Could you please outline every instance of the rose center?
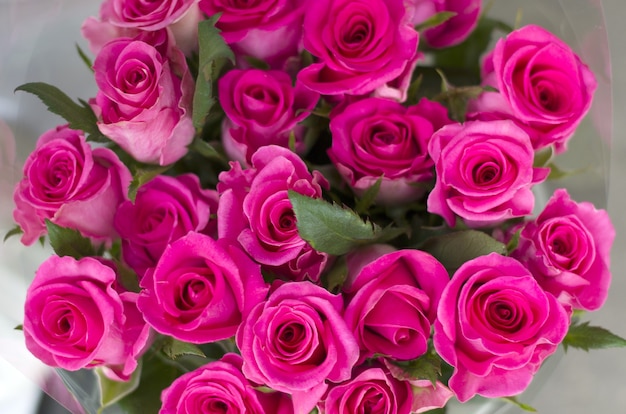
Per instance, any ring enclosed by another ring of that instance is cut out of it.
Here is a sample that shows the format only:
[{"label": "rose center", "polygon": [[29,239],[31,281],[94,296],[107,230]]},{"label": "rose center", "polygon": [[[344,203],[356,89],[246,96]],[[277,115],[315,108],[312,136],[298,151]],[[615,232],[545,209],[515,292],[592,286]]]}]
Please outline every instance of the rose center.
[{"label": "rose center", "polygon": [[291,230],[295,227],[296,223],[296,219],[294,214],[293,211],[292,212],[282,215],[279,222],[279,225],[282,230]]},{"label": "rose center", "polygon": [[177,295],[178,301],[177,305],[180,310],[188,310],[192,309],[200,304],[204,304],[210,296],[210,290],[207,284],[207,281],[199,278],[195,278],[190,280],[189,280],[182,286],[180,294]]},{"label": "rose center", "polygon": [[300,343],[305,339],[306,333],[304,328],[301,324],[291,323],[280,325],[277,337],[281,345],[282,349],[292,351],[297,350]]},{"label": "rose center", "polygon": [[494,162],[485,162],[485,163],[475,166],[472,172],[473,179],[476,184],[485,185],[489,184],[497,180],[500,174],[500,170],[498,165]]},{"label": "rose center", "polygon": [[385,408],[385,398],[379,390],[374,388],[367,389],[367,391],[363,401],[362,408],[362,412],[365,414],[372,414],[379,413],[388,412]]},{"label": "rose center", "polygon": [[69,310],[68,309],[61,317],[58,321],[57,325],[59,334],[64,335],[68,333],[70,331],[73,324],[73,320],[74,320],[73,316]]}]

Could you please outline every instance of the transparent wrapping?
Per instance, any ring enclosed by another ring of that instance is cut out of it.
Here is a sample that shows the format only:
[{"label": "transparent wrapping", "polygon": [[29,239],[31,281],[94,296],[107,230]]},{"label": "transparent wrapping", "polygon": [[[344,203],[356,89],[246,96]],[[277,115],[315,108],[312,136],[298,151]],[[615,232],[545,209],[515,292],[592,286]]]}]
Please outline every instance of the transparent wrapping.
[{"label": "transparent wrapping", "polygon": [[[0,5],[0,236],[14,227],[12,216],[13,205],[12,196],[14,185],[21,178],[23,162],[32,150],[38,137],[45,131],[63,122],[32,95],[12,92],[17,86],[27,82],[45,82],[57,86],[71,97],[86,99],[95,95],[96,89],[92,74],[84,65],[76,50],[76,43],[87,52],[88,47],[80,35],[80,25],[85,18],[97,14],[101,0],[4,0]],[[489,15],[511,23],[523,25],[533,23],[543,26],[568,43],[592,69],[598,81],[598,87],[591,110],[570,142],[566,153],[558,156],[557,163],[563,169],[580,170],[579,174],[554,182],[548,182],[543,189],[548,196],[557,187],[567,187],[573,199],[590,201],[600,208],[607,206],[610,149],[612,134],[612,100],[610,55],[601,0],[507,0],[493,2]],[[2,391],[20,388],[19,392],[4,392],[20,399],[35,398],[40,388],[74,412],[95,413],[100,405],[96,380],[89,371],[71,372],[47,368],[30,356],[24,347],[23,334],[13,328],[21,324],[25,292],[39,264],[51,254],[51,249],[36,244],[28,248],[21,245],[18,237],[12,237],[0,245],[0,355],[9,362],[1,367]],[[504,414],[518,412],[516,407],[498,400],[491,401],[478,398],[464,405],[452,405],[448,413]],[[550,358],[522,399],[532,405],[533,396],[549,379],[550,373],[561,357],[557,355]]]}]

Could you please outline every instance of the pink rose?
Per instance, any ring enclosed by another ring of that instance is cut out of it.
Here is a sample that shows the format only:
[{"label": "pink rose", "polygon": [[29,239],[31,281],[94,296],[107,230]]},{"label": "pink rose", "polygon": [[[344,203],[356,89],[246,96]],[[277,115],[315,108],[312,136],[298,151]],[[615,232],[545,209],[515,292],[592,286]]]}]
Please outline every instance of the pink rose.
[{"label": "pink rose", "polygon": [[114,288],[116,284],[116,274],[113,268],[94,258],[85,258],[78,260],[68,256],[62,257],[52,256],[39,267],[28,290],[25,305],[24,333],[27,347],[31,353],[48,365],[72,371],[88,367],[107,366],[118,380],[128,380],[137,365],[137,359],[143,351],[150,337],[148,328],[143,321],[135,305],[136,294],[129,292],[118,293]]},{"label": "pink rose", "polygon": [[243,358],[243,373],[249,380],[259,384],[264,384],[275,390],[291,394],[296,414],[307,414],[313,409],[328,387],[327,381],[338,382],[351,378],[351,371],[358,358],[358,345],[343,319],[343,300],[341,296],[332,294],[323,288],[308,282],[288,282],[277,288],[265,302],[258,304],[246,318],[237,333],[236,341]]},{"label": "pink rose", "polygon": [[241,372],[242,359],[238,354],[230,353],[223,356],[220,360],[211,362],[179,377],[167,388],[161,394],[162,406],[158,414],[193,414],[210,411],[215,412],[219,411],[258,414],[272,413],[277,414],[292,414],[291,404],[286,404],[288,397],[278,392],[265,393],[256,389]]},{"label": "pink rose", "polygon": [[457,14],[439,25],[425,30],[421,33],[428,44],[433,47],[438,48],[443,48],[456,45],[462,42],[470,35],[477,25],[480,16],[482,4],[482,0],[406,0],[407,8],[407,13],[411,16],[410,20],[413,25],[419,25],[438,13],[445,12],[453,12]]},{"label": "pink rose", "polygon": [[569,317],[554,296],[544,291],[526,268],[515,259],[494,253],[465,262],[455,273],[442,295],[438,308],[434,334],[434,345],[437,352],[454,370],[448,385],[462,403],[477,394],[490,398],[513,396],[525,390],[543,361],[555,351],[566,335],[569,325]]},{"label": "pink rose", "polygon": [[125,262],[141,277],[147,269],[155,266],[167,245],[192,231],[203,233],[212,236],[217,236],[217,222],[209,217],[217,212],[218,196],[216,191],[202,189],[197,176],[190,173],[173,177],[159,175],[139,188],[134,202],[126,201],[120,205],[115,216],[114,225],[122,240],[122,256]]},{"label": "pink rose", "polygon": [[424,195],[426,188],[424,184],[433,178],[433,162],[428,153],[428,144],[434,132],[446,124],[451,123],[448,117],[446,108],[437,103],[423,99],[416,105],[407,108],[397,102],[376,98],[368,98],[347,105],[341,114],[331,117],[330,128],[332,136],[332,145],[328,153],[340,174],[359,196],[375,184],[377,180],[382,178],[380,189],[376,199],[377,203],[386,205],[408,203],[415,201]]},{"label": "pink rose", "polygon": [[519,245],[511,254],[526,265],[542,287],[554,295],[563,303],[571,306],[575,309],[598,310],[606,300],[611,279],[610,264],[610,252],[615,235],[615,231],[609,216],[605,210],[598,210],[589,202],[575,203],[565,189],[558,189],[550,199],[544,209],[536,219],[526,224],[520,234]]},{"label": "pink rose", "polygon": [[[348,275],[344,288],[347,298],[347,306],[344,319],[356,338],[361,350],[361,360],[368,358],[375,354],[385,355],[396,360],[409,360],[417,358],[425,353],[440,296],[449,279],[448,274],[443,265],[427,253],[417,250],[401,250],[388,252],[388,246],[373,246],[354,253],[348,257]],[[361,268],[362,261],[370,262]],[[353,267],[355,261],[359,264]]]},{"label": "pink rose", "polygon": [[90,17],[83,24],[81,28],[82,35],[86,38],[93,53],[98,54],[101,48],[110,41],[124,37],[134,37],[144,31],[152,32],[167,28],[172,31],[179,47],[187,52],[193,49],[198,40],[191,40],[197,36],[197,25],[200,20],[200,14],[196,0],[169,0],[148,2],[140,0],[105,0],[101,5],[98,18]]},{"label": "pink rose", "polygon": [[577,127],[590,108],[597,84],[593,74],[568,45],[541,27],[529,25],[515,31],[498,41],[493,51],[484,61],[484,83],[494,86],[499,92],[485,92],[471,108],[471,112],[494,112],[504,119],[514,118],[521,124],[535,131],[531,136],[533,140],[533,147],[537,149],[554,144],[559,153],[565,150],[567,141],[574,133]]},{"label": "pink rose", "polygon": [[387,368],[381,364],[375,362],[357,368],[353,378],[340,384],[331,385],[323,400],[318,406],[322,414],[364,413],[391,414],[401,414],[422,413],[434,409],[443,407],[453,394],[439,381],[435,387],[429,380],[401,381],[392,376]]},{"label": "pink rose", "polygon": [[293,132],[296,138],[295,150],[300,154],[305,152],[304,138],[305,128],[297,124],[306,118],[316,105],[319,98],[318,94],[304,87],[297,81],[293,87],[291,77],[284,71],[265,71],[256,69],[240,70],[235,69],[227,72],[218,82],[219,100],[226,115],[222,129],[222,137],[225,148],[231,158],[247,164],[251,161],[252,154],[262,146],[274,144],[287,148],[289,144],[289,135]]},{"label": "pink rose", "polygon": [[13,216],[24,232],[21,241],[28,246],[46,233],[45,219],[48,219],[60,226],[75,229],[98,242],[111,242],[117,235],[113,225],[113,219],[119,204],[126,200],[126,196],[131,179],[130,173],[111,150],[104,148],[91,149],[82,132],[69,129],[67,126],[60,126],[45,133],[39,139],[35,149],[28,157],[23,167],[24,178],[15,186],[14,199],[16,207]]},{"label": "pink rose", "polygon": [[300,237],[296,225],[296,219],[287,193],[290,189],[311,197],[318,198],[322,196],[322,187],[327,188],[328,184],[324,177],[317,171],[310,173],[305,163],[295,154],[285,148],[273,145],[260,148],[252,157],[252,168],[243,171],[238,163],[231,163],[231,170],[220,174],[217,188],[220,194],[220,199],[217,213],[219,237],[238,242],[252,258],[266,268],[290,279],[301,280],[306,277],[317,281],[328,259],[328,255],[314,251],[309,244]]},{"label": "pink rose", "polygon": [[305,86],[322,94],[333,95],[345,94],[364,95],[383,87],[403,74],[408,66],[412,66],[417,58],[418,34],[406,19],[403,0],[321,0],[310,3],[304,21],[304,48],[319,60],[299,72],[298,78]]},{"label": "pink rose", "polygon": [[244,316],[251,308],[264,299],[267,290],[259,268],[238,248],[223,241],[216,241],[210,237],[199,233],[191,232],[167,246],[155,268],[147,272],[140,282],[141,290],[138,300],[138,307],[147,322],[157,331],[183,341],[194,343],[208,343],[233,337]]},{"label": "pink rose", "polygon": [[199,5],[201,10],[209,17],[221,12],[220,17],[216,25],[226,42],[240,59],[249,56],[264,60],[274,68],[280,68],[287,58],[298,55],[302,32],[302,24],[303,16],[307,6],[307,2],[303,0],[260,0],[252,3],[227,0],[200,0]]},{"label": "pink rose", "polygon": [[534,205],[534,196],[531,190],[532,185],[544,180],[550,169],[533,167],[534,152],[528,135],[511,121],[495,121],[489,122],[475,121],[462,124],[452,124],[444,127],[434,134],[429,147],[429,152],[435,163],[436,175],[435,187],[429,195],[427,203],[429,212],[441,215],[449,226],[454,226],[456,216],[462,218],[469,226],[476,227],[495,224],[509,218],[525,216],[532,212]]},{"label": "pink rose", "polygon": [[174,53],[165,57],[154,47],[144,42],[127,39],[119,39],[106,44],[96,58],[94,65],[95,77],[99,90],[96,98],[90,101],[99,121],[98,126],[101,132],[116,143],[137,160],[141,162],[165,165],[175,162],[187,153],[187,146],[193,139],[195,132],[191,118],[191,99],[193,92],[193,83],[182,54]]}]

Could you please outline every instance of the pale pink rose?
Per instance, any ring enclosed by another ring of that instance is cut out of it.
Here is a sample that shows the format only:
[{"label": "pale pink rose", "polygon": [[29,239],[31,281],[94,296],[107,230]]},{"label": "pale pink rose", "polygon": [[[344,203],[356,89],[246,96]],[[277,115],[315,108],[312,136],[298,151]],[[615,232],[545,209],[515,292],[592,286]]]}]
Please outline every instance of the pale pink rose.
[{"label": "pale pink rose", "polygon": [[304,46],[318,61],[298,72],[298,79],[307,87],[322,94],[331,95],[351,94],[356,95],[368,94],[406,74],[407,66],[414,65],[417,58],[418,34],[406,19],[403,0],[323,0],[312,2],[308,7],[304,22]]},{"label": "pale pink rose", "polygon": [[128,292],[119,293],[115,290],[116,274],[113,268],[95,258],[85,258],[78,260],[68,256],[62,257],[52,256],[40,266],[28,290],[25,305],[24,333],[27,347],[31,353],[48,365],[72,371],[95,366],[108,366],[116,379],[128,380],[137,365],[137,359],[145,348],[150,337],[148,329],[138,313],[134,304],[137,294]]},{"label": "pale pink rose", "polygon": [[455,369],[448,384],[460,402],[465,402],[477,394],[489,398],[494,398],[517,395],[526,389],[544,360],[555,351],[566,335],[569,325],[569,316],[553,295],[544,291],[526,268],[515,259],[494,253],[485,256],[480,256],[465,263],[456,271],[443,293],[438,308],[434,334],[434,345],[437,353]]},{"label": "pale pink rose", "polygon": [[192,414],[204,412],[208,409],[219,409],[223,407],[228,411],[251,414],[292,414],[293,410],[286,394],[275,392],[266,393],[259,390],[241,373],[242,357],[233,353],[228,353],[219,360],[208,363],[179,377],[167,388],[162,391],[161,398],[162,406],[158,414]]},{"label": "pale pink rose", "polygon": [[511,33],[506,37],[499,40],[494,49],[486,58],[483,65],[483,82],[496,88],[500,92],[487,92],[476,102],[470,108],[472,112],[494,112],[497,116],[507,119],[513,118],[522,125],[533,130],[533,146],[536,150],[553,144],[558,153],[564,151],[568,140],[574,133],[577,127],[590,108],[597,83],[593,74],[568,45],[546,30],[538,26],[528,25]]},{"label": "pale pink rose", "polygon": [[296,220],[291,203],[288,197],[288,191],[293,190],[310,197],[317,198],[322,197],[322,188],[328,188],[328,181],[317,171],[309,172],[305,163],[296,154],[285,148],[273,145],[260,148],[252,157],[252,168],[242,171],[240,163],[231,162],[231,170],[221,173],[217,187],[220,197],[217,215],[219,237],[239,243],[249,256],[267,269],[289,279],[301,280],[305,278],[317,281],[328,260],[327,254],[312,251],[310,245],[300,237],[296,224]]},{"label": "pale pink rose", "polygon": [[440,25],[424,30],[421,34],[428,45],[437,48],[443,48],[456,45],[464,41],[472,32],[476,27],[480,16],[482,5],[482,0],[404,0],[407,7],[407,12],[411,17],[409,18],[413,25],[419,25],[438,13],[445,12],[453,12],[457,14]]},{"label": "pale pink rose", "polygon": [[99,90],[95,99],[90,102],[98,119],[98,126],[101,132],[115,142],[138,161],[162,165],[171,164],[185,155],[195,133],[191,117],[191,102],[193,91],[193,81],[181,52],[164,55],[152,45],[139,40],[121,39],[107,43],[99,53],[94,63],[95,77]]},{"label": "pale pink rose", "polygon": [[39,138],[35,150],[28,156],[23,169],[24,177],[16,185],[14,195],[15,207],[13,217],[23,230],[22,243],[29,245],[46,234],[45,220],[47,219],[60,226],[75,229],[96,242],[110,243],[117,235],[112,223],[117,208],[125,199],[131,179],[130,173],[111,150],[104,148],[91,149],[82,132],[69,129],[67,126],[60,126],[45,133]]},{"label": "pale pink rose", "polygon": [[236,341],[244,361],[242,372],[250,381],[266,385],[275,390],[291,394],[296,414],[305,414],[311,411],[328,388],[328,382],[341,382],[350,378],[352,369],[358,358],[358,345],[343,319],[343,298],[339,295],[333,295],[325,289],[309,282],[286,282],[271,293],[266,301],[257,305],[248,315],[237,332]]},{"label": "pale pink rose", "polygon": [[596,310],[603,305],[607,297],[611,278],[610,265],[610,252],[615,235],[615,231],[608,214],[605,210],[598,210],[589,202],[578,203],[572,200],[565,189],[558,189],[550,199],[538,217],[525,225],[520,234],[519,245],[511,254],[526,265],[542,287],[557,297],[562,303],[575,309]]},{"label": "pale pink rose", "polygon": [[194,343],[208,343],[232,337],[250,309],[265,298],[267,290],[258,265],[254,263],[237,247],[222,240],[216,241],[209,236],[194,232],[190,232],[185,236],[171,243],[164,251],[156,266],[145,274],[140,283],[141,290],[137,304],[145,319],[156,331],[183,341]]},{"label": "pale pink rose", "polygon": [[[418,358],[425,353],[440,296],[449,279],[447,271],[434,257],[422,251],[408,249],[388,252],[388,246],[373,246],[353,253],[348,256],[348,276],[343,288],[347,305],[344,318],[348,326],[354,334],[361,350],[361,360],[371,357],[376,354],[387,356],[396,360],[410,360]],[[363,262],[370,262],[362,267]],[[357,266],[351,266],[356,261]]]},{"label": "pale pink rose", "polygon": [[318,94],[304,87],[297,81],[294,86],[289,75],[282,71],[266,71],[255,69],[241,70],[233,69],[218,80],[219,101],[226,115],[222,128],[222,139],[226,150],[231,158],[247,164],[251,161],[252,154],[262,146],[273,144],[288,148],[290,133],[294,133],[296,138],[295,147],[296,153],[301,154],[305,152],[304,135],[306,128],[298,124],[306,118],[315,107],[319,98]]},{"label": "pale pink rose", "polygon": [[281,68],[287,58],[298,55],[302,32],[302,23],[307,4],[305,0],[260,0],[252,3],[227,0],[200,0],[199,7],[208,17],[219,13],[221,14],[216,26],[227,43],[235,53],[241,65],[245,65],[245,57],[249,56],[265,61],[273,68]]},{"label": "pale pink rose", "polygon": [[534,152],[528,135],[512,121],[498,121],[487,122],[478,121],[447,125],[434,134],[429,147],[429,152],[435,163],[436,175],[436,183],[427,200],[428,211],[442,216],[449,226],[454,226],[457,216],[464,220],[469,226],[476,227],[496,224],[510,218],[526,216],[532,212],[534,205],[534,196],[531,190],[532,186],[544,180],[550,169],[533,167]]},{"label": "pale pink rose", "polygon": [[173,177],[159,175],[139,188],[134,202],[126,201],[120,205],[115,216],[114,226],[121,238],[123,260],[141,277],[147,269],[155,266],[166,247],[172,242],[192,231],[203,233],[215,237],[217,236],[217,221],[210,218],[211,214],[216,214],[218,202],[217,191],[200,188],[199,178],[191,173]]},{"label": "pale pink rose", "polygon": [[433,169],[434,163],[428,153],[428,145],[434,132],[444,125],[453,122],[448,119],[446,108],[437,103],[423,98],[419,103],[408,108],[396,102],[378,98],[368,98],[347,105],[340,114],[331,117],[330,126],[332,137],[332,146],[327,153],[341,175],[359,197],[380,179],[382,180],[375,202],[384,205],[391,205],[414,202],[425,194],[426,188],[425,184],[433,178]]},{"label": "pale pink rose", "polygon": [[201,18],[196,0],[172,0],[156,1],[130,0],[105,0],[101,5],[98,18],[90,17],[86,19],[81,28],[82,35],[88,41],[90,49],[94,54],[98,54],[101,48],[110,41],[124,37],[134,37],[145,31],[149,32],[169,28],[174,35],[177,45],[187,53],[196,47],[197,39],[197,25]]}]

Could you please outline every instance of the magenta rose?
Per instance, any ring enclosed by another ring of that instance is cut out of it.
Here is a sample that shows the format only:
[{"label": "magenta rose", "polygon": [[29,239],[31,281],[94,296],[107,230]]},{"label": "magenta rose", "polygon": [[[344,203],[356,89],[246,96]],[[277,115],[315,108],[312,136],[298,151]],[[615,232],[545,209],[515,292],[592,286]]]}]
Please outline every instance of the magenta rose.
[{"label": "magenta rose", "polygon": [[511,254],[526,265],[542,287],[554,295],[563,303],[571,306],[575,309],[598,310],[606,300],[611,279],[610,264],[610,252],[615,235],[615,231],[608,214],[605,210],[598,210],[589,202],[575,203],[565,189],[558,189],[550,199],[543,210],[536,219],[526,224],[521,231],[518,247]]},{"label": "magenta rose", "polygon": [[327,189],[328,183],[318,171],[309,172],[306,165],[296,154],[285,148],[272,145],[260,148],[252,157],[252,168],[245,170],[237,163],[231,163],[231,170],[220,174],[217,188],[220,194],[220,199],[217,213],[219,237],[238,242],[252,258],[266,268],[290,279],[302,280],[307,277],[317,281],[328,260],[328,255],[313,251],[310,245],[299,236],[294,212],[287,191],[292,190],[310,197],[317,198],[321,197],[323,187]]},{"label": "magenta rose", "polygon": [[424,22],[438,13],[445,12],[453,12],[457,14],[443,23],[431,28],[429,28],[421,32],[424,40],[431,46],[437,48],[443,48],[456,45],[462,42],[470,35],[477,25],[480,16],[482,5],[482,0],[406,0],[407,12],[410,16],[411,24],[418,25]]},{"label": "magenta rose", "polygon": [[22,243],[29,245],[46,234],[45,219],[49,220],[60,226],[75,229],[96,242],[110,243],[117,235],[113,225],[113,221],[116,209],[125,199],[131,179],[130,173],[111,150],[104,148],[91,149],[82,132],[69,129],[67,126],[60,126],[45,133],[39,139],[35,149],[28,157],[23,167],[24,178],[15,186],[14,197],[15,207],[13,217],[23,230]]},{"label": "magenta rose", "polygon": [[147,272],[140,282],[141,290],[137,304],[146,321],[157,331],[183,341],[194,343],[208,343],[232,337],[250,309],[265,298],[267,290],[258,266],[251,261],[239,248],[222,240],[216,241],[207,235],[191,232],[185,236],[173,242],[166,248],[154,269]]},{"label": "magenta rose", "polygon": [[304,22],[304,47],[318,60],[299,72],[298,79],[307,87],[322,94],[333,95],[347,94],[356,95],[365,95],[385,86],[404,74],[407,67],[413,65],[417,58],[418,34],[406,19],[403,0],[322,0],[313,2],[308,7]]},{"label": "magenta rose", "polygon": [[457,270],[442,295],[435,322],[434,345],[437,353],[455,369],[448,385],[462,403],[477,394],[490,398],[513,396],[524,391],[545,359],[555,351],[566,335],[569,325],[569,316],[553,295],[544,291],[526,268],[515,259],[493,253],[467,261]]},{"label": "magenta rose", "polygon": [[554,145],[558,153],[565,150],[567,141],[574,133],[577,127],[590,108],[597,83],[593,74],[568,45],[541,27],[529,25],[510,33],[507,37],[499,40],[491,54],[485,59],[483,67],[484,77],[483,82],[495,87],[499,92],[485,92],[471,108],[471,112],[493,112],[504,119],[514,118],[521,124],[535,131],[532,135],[534,149]]},{"label": "magenta rose", "polygon": [[317,104],[320,95],[304,87],[297,81],[294,86],[289,75],[282,71],[265,71],[256,69],[240,70],[235,69],[227,72],[218,82],[219,100],[226,115],[222,129],[222,139],[226,150],[231,158],[246,164],[250,163],[252,154],[260,147],[273,144],[288,148],[290,133],[295,133],[295,151],[300,154],[305,152],[304,138],[305,128],[298,124],[307,117]]},{"label": "magenta rose", "polygon": [[456,215],[473,227],[495,224],[510,218],[526,216],[532,212],[534,205],[534,196],[531,190],[533,185],[544,180],[547,176],[549,169],[533,167],[534,152],[528,135],[511,121],[495,121],[489,122],[475,121],[462,124],[452,124],[444,127],[434,134],[430,143],[429,152],[435,163],[436,175],[436,183],[428,198],[428,211],[442,216],[449,226],[455,226]]},{"label": "magenta rose", "polygon": [[155,266],[166,247],[172,242],[192,231],[203,233],[214,237],[217,236],[217,221],[210,219],[211,214],[216,214],[218,202],[217,191],[200,188],[199,178],[191,173],[173,177],[159,175],[139,188],[134,202],[126,201],[120,205],[115,216],[114,225],[122,240],[122,256],[125,262],[141,277],[147,269]]},{"label": "magenta rose", "polygon": [[194,414],[204,412],[224,412],[258,414],[272,413],[277,414],[292,414],[293,412],[287,396],[277,392],[267,393],[257,390],[241,372],[242,359],[238,354],[228,353],[219,360],[211,362],[185,374],[178,378],[167,388],[161,394],[162,406],[158,414]]},{"label": "magenta rose", "polygon": [[328,387],[328,382],[341,382],[350,378],[352,369],[358,358],[358,346],[353,336],[343,319],[343,298],[309,282],[286,282],[273,291],[265,302],[258,304],[246,318],[237,333],[236,340],[244,361],[243,373],[249,380],[259,384],[264,384],[275,390],[291,394],[296,414],[309,413],[320,399]]},{"label": "magenta rose", "polygon": [[240,63],[245,63],[244,57],[249,56],[266,61],[272,68],[280,68],[287,58],[298,55],[302,32],[302,23],[307,4],[305,0],[259,0],[252,2],[241,2],[229,0],[200,0],[199,7],[208,17],[220,13],[220,17],[216,24],[226,42],[240,59]]},{"label": "magenta rose", "polygon": [[116,291],[116,274],[113,268],[95,258],[85,258],[78,260],[68,256],[63,257],[51,256],[38,269],[27,293],[23,328],[27,347],[32,354],[48,365],[72,371],[88,367],[101,366],[108,367],[111,376],[119,380],[128,380],[137,365],[137,360],[148,344],[150,338],[149,329],[143,321],[135,305],[137,293]]},{"label": "magenta rose", "polygon": [[94,63],[95,78],[99,89],[96,98],[90,102],[98,118],[98,126],[101,132],[116,143],[137,160],[141,162],[165,165],[175,162],[187,153],[187,145],[191,143],[195,133],[191,117],[191,100],[193,92],[193,81],[181,53],[176,53],[166,56],[162,55],[154,46],[139,40],[121,39],[107,43],[99,53]]},{"label": "magenta rose", "polygon": [[[379,354],[398,360],[413,360],[425,353],[440,296],[449,279],[448,274],[442,264],[429,254],[418,250],[401,250],[389,252],[388,246],[374,246],[354,253],[348,259],[348,276],[343,290],[347,297],[347,305],[344,319],[356,338],[361,350],[361,360]],[[364,267],[360,265],[365,261],[370,261]]]},{"label": "magenta rose", "polygon": [[451,123],[448,117],[446,108],[435,102],[422,99],[419,103],[408,108],[396,102],[378,98],[368,98],[347,105],[341,113],[331,118],[330,129],[332,136],[332,145],[328,153],[340,174],[359,197],[382,178],[380,189],[376,199],[377,203],[386,205],[412,202],[424,195],[426,188],[424,184],[432,179],[434,163],[428,153],[428,144],[434,132],[446,124]]},{"label": "magenta rose", "polygon": [[105,0],[100,7],[98,18],[91,17],[85,20],[81,28],[82,35],[89,42],[89,46],[93,53],[98,54],[102,47],[110,41],[124,37],[134,37],[145,31],[151,32],[167,28],[171,30],[179,47],[187,52],[192,50],[197,45],[197,25],[200,20],[201,16],[196,0],[174,0],[154,1],[132,0]]},{"label": "magenta rose", "polygon": [[356,368],[353,378],[342,383],[330,386],[328,391],[318,406],[322,414],[364,413],[387,414],[402,414],[421,413],[445,406],[446,402],[452,397],[452,393],[441,383],[437,382],[435,386],[428,380],[402,381],[394,377],[386,367],[378,362],[374,362]]}]

